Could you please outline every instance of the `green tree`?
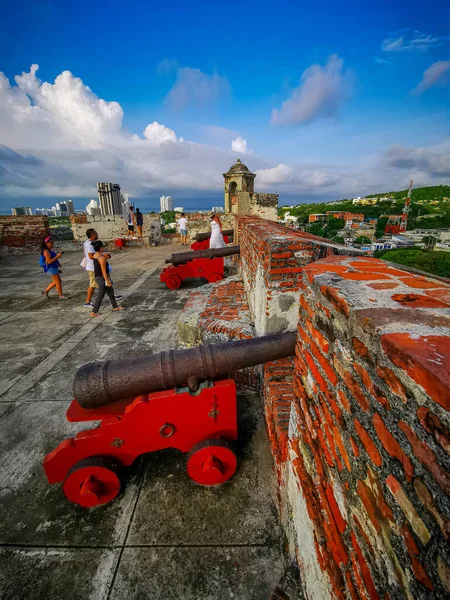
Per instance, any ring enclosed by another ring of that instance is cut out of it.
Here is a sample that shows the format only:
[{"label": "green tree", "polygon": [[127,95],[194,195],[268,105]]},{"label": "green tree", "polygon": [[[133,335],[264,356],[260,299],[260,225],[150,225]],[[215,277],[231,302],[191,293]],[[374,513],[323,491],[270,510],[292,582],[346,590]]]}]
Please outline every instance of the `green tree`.
[{"label": "green tree", "polygon": [[376,227],[375,236],[377,238],[383,237],[385,228],[388,221],[388,217],[383,217],[378,220]]},{"label": "green tree", "polygon": [[427,235],[422,238],[422,241],[425,245],[424,251],[433,251],[435,246],[437,242],[438,241],[436,237],[431,235]]},{"label": "green tree", "polygon": [[324,237],[324,229],[319,221],[317,221],[309,225],[307,229],[308,233],[319,236],[320,237]]},{"label": "green tree", "polygon": [[371,240],[367,237],[365,236],[360,236],[355,239],[355,243],[357,244],[364,245],[371,244]]},{"label": "green tree", "polygon": [[339,236],[334,236],[332,239],[333,242],[341,244],[345,244],[345,241],[343,237]]},{"label": "green tree", "polygon": [[325,227],[325,237],[330,238],[334,237],[338,231],[342,230],[345,226],[345,222],[343,219],[339,219],[332,217],[330,217]]}]

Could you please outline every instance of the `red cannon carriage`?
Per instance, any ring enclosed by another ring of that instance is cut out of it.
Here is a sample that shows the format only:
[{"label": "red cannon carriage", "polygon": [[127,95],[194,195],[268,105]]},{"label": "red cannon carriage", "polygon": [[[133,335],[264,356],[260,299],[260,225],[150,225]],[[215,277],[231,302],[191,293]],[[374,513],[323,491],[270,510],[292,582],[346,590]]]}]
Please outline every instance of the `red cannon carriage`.
[{"label": "red cannon carriage", "polygon": [[131,465],[139,455],[167,448],[175,448],[187,454],[187,473],[196,483],[207,486],[223,484],[235,473],[237,460],[231,443],[237,439],[237,410],[235,381],[225,378],[229,372],[293,355],[295,351],[296,335],[292,332],[230,343],[200,346],[189,350],[172,351],[130,359],[90,363],[82,366],[76,374],[73,385],[75,397],[67,412],[67,421],[100,421],[98,427],[80,432],[73,438],[67,439],[45,457],[43,465],[49,484],[62,483],[63,492],[70,501],[87,508],[105,504],[114,499],[120,491],[120,472],[122,468]]},{"label": "red cannon carriage", "polygon": [[173,255],[164,262],[168,263],[172,263],[172,266],[164,268],[160,275],[160,281],[165,284],[167,288],[174,290],[179,288],[184,280],[192,278],[204,278],[210,283],[219,281],[224,278],[224,257],[239,254],[240,250],[240,246],[228,246],[223,248],[171,254]]}]

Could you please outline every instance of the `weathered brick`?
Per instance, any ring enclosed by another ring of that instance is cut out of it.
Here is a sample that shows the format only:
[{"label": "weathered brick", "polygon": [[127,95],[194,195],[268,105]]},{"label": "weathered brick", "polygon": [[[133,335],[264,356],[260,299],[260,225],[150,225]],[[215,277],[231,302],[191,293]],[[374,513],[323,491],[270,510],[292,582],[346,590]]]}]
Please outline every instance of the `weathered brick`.
[{"label": "weathered brick", "polygon": [[414,469],[411,461],[404,453],[399,443],[390,432],[386,426],[380,414],[379,413],[375,413],[372,418],[375,429],[380,440],[389,455],[398,459],[402,464],[406,475],[409,481],[411,481],[414,474]]},{"label": "weathered brick", "polygon": [[407,333],[384,334],[381,339],[382,345],[387,354],[394,364],[403,369],[417,383],[422,386],[428,395],[447,410],[450,410],[450,354],[447,350],[450,346],[450,337],[442,336],[412,336]]},{"label": "weathered brick", "polygon": [[426,466],[436,481],[448,496],[450,493],[450,475],[440,464],[435,453],[433,451],[425,442],[421,441],[407,423],[400,420],[399,425],[400,429],[405,433],[416,457]]},{"label": "weathered brick", "polygon": [[372,461],[376,466],[381,466],[382,462],[382,458],[377,448],[373,442],[370,436],[366,430],[361,424],[358,419],[355,418],[354,421],[355,428],[358,435],[365,448],[367,453]]},{"label": "weathered brick", "polygon": [[407,518],[416,534],[424,545],[426,545],[430,539],[431,536],[429,531],[408,498],[401,485],[393,475],[389,475],[386,480],[387,485],[396,500],[402,509],[406,517]]}]

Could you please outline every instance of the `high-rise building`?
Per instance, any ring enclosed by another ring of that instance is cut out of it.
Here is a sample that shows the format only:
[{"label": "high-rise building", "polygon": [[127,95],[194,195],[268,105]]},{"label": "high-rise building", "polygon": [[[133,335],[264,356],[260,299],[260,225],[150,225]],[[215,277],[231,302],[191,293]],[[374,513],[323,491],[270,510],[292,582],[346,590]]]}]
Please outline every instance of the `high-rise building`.
[{"label": "high-rise building", "polygon": [[120,186],[115,183],[107,183],[97,183],[98,198],[100,209],[102,215],[122,215],[122,202],[120,190]]},{"label": "high-rise building", "polygon": [[121,197],[122,215],[125,218],[130,209],[131,204],[130,203],[128,193],[121,193]]},{"label": "high-rise building", "polygon": [[11,209],[12,213],[12,215],[18,216],[22,216],[31,215],[33,214],[31,207],[16,207]]},{"label": "high-rise building", "polygon": [[65,217],[69,216],[69,212],[67,204],[67,202],[59,202],[61,203],[56,203],[53,209],[55,213],[55,216],[61,216]]},{"label": "high-rise building", "polygon": [[179,206],[181,207],[176,207],[173,209],[175,213],[176,212],[183,213],[184,211],[184,207]]},{"label": "high-rise building", "polygon": [[75,214],[75,212],[74,205],[72,200],[68,200],[65,202],[68,210],[69,215]]},{"label": "high-rise building", "polygon": [[221,207],[215,206],[217,207],[212,207],[212,212],[217,213],[223,213],[224,211],[223,207]]},{"label": "high-rise building", "polygon": [[171,196],[161,196],[160,198],[160,202],[161,212],[170,211],[174,210],[173,209],[173,201]]},{"label": "high-rise building", "polygon": [[87,215],[92,216],[96,216],[100,215],[100,209],[98,205],[98,203],[95,199],[91,199],[89,203],[86,207],[86,211]]}]

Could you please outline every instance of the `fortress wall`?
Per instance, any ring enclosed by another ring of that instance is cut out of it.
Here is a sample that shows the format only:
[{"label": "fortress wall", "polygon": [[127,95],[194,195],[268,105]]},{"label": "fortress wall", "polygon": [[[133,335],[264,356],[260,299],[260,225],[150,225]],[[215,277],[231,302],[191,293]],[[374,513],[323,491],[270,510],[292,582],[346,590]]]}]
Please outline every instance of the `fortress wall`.
[{"label": "fortress wall", "polygon": [[[290,532],[291,548],[296,554],[308,598],[409,598],[444,598],[450,593],[450,560],[448,543],[450,534],[450,286],[441,281],[400,270],[379,260],[367,258],[330,257],[304,266],[299,300],[298,339],[294,366],[292,396],[283,420],[284,453],[275,445],[285,525]],[[280,437],[280,423],[276,423],[272,413],[272,426]]]}]

